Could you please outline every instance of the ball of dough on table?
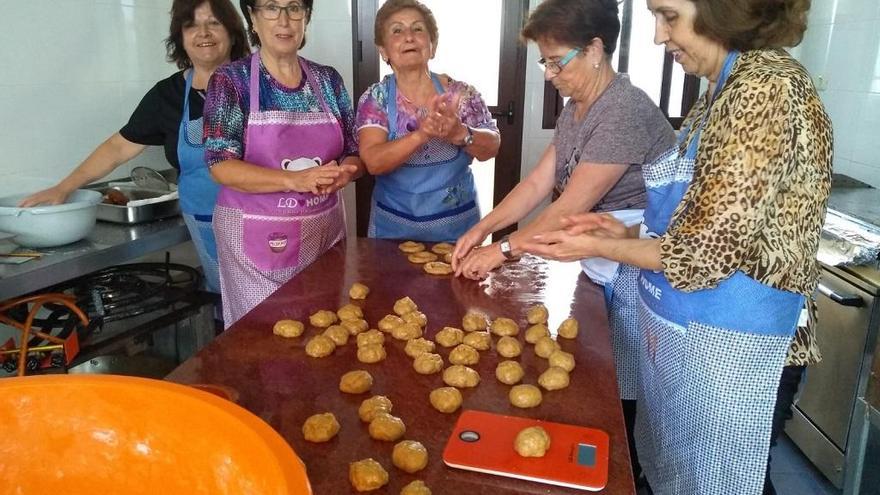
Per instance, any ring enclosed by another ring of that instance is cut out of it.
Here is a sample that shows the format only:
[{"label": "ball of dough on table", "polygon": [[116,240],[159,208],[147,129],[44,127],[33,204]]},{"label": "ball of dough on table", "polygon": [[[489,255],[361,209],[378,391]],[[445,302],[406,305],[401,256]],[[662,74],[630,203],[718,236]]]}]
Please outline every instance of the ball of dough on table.
[{"label": "ball of dough on table", "polygon": [[464,332],[460,329],[452,327],[443,327],[435,336],[435,341],[442,346],[447,348],[456,346],[462,343],[464,334]]},{"label": "ball of dough on table", "polygon": [[535,344],[540,338],[545,337],[550,337],[550,333],[549,329],[546,325],[542,324],[536,324],[531,326],[526,330],[525,335],[525,341],[531,344]]},{"label": "ball of dough on table", "polygon": [[431,251],[439,255],[450,253],[454,250],[454,245],[446,242],[435,243],[431,248]]},{"label": "ball of dough on table", "polygon": [[369,287],[359,282],[355,282],[351,287],[349,291],[349,295],[351,299],[360,300],[365,299],[368,295],[370,291]]},{"label": "ball of dough on table", "polygon": [[423,332],[421,328],[418,324],[405,322],[393,328],[391,334],[393,338],[406,341],[421,337]]},{"label": "ball of dough on table", "polygon": [[371,458],[369,458],[351,463],[349,469],[349,476],[350,482],[356,491],[361,492],[376,490],[387,484],[389,479],[389,475],[379,463]]},{"label": "ball of dough on table", "polygon": [[391,332],[393,328],[400,325],[405,322],[399,316],[395,315],[386,315],[379,321],[377,325],[378,329],[384,332]]},{"label": "ball of dough on table", "polygon": [[369,391],[373,384],[373,378],[370,373],[364,370],[355,370],[345,373],[340,379],[339,390],[345,393],[356,394],[360,394]]},{"label": "ball of dough on table", "polygon": [[510,403],[516,407],[523,408],[528,408],[537,407],[542,401],[542,394],[540,389],[534,385],[526,384],[521,384],[513,386],[509,393],[509,397]]},{"label": "ball of dough on table", "polygon": [[273,327],[273,334],[288,338],[292,338],[300,336],[304,331],[304,326],[300,321],[286,319],[284,320],[278,320]]},{"label": "ball of dough on table", "polygon": [[443,358],[438,354],[426,352],[415,357],[413,364],[413,368],[420,374],[424,374],[425,375],[437,373],[443,368]]},{"label": "ball of dough on table", "polygon": [[356,305],[350,303],[343,306],[337,310],[337,315],[340,321],[363,319],[363,313],[362,308]]},{"label": "ball of dough on table", "polygon": [[360,419],[364,422],[368,423],[372,421],[379,412],[391,412],[393,408],[392,402],[386,396],[376,395],[362,401],[359,407],[358,412]]},{"label": "ball of dough on table", "polygon": [[333,353],[336,347],[335,341],[324,335],[318,335],[313,337],[306,343],[305,353],[311,357],[320,358],[328,356]]},{"label": "ball of dough on table", "polygon": [[415,264],[422,264],[430,262],[436,262],[439,256],[429,251],[419,251],[421,252],[412,253],[407,256],[408,261]]},{"label": "ball of dough on table", "polygon": [[306,441],[318,443],[329,441],[338,433],[340,426],[334,415],[329,413],[317,414],[309,417],[302,426],[302,433]]},{"label": "ball of dough on table", "polygon": [[474,365],[478,363],[480,359],[480,355],[476,349],[466,344],[460,344],[453,349],[449,354],[448,358],[450,363],[458,365]]},{"label": "ball of dough on table", "polygon": [[496,352],[500,355],[506,358],[511,358],[519,356],[522,350],[522,347],[519,341],[515,338],[506,336],[500,338],[496,345]]},{"label": "ball of dough on table", "polygon": [[487,329],[488,323],[486,316],[480,313],[468,311],[462,319],[463,329],[467,332],[482,331]]},{"label": "ball of dough on table", "polygon": [[423,251],[426,249],[423,243],[412,241],[406,241],[398,245],[398,248],[405,253],[413,253]]},{"label": "ball of dough on table", "polygon": [[572,339],[576,338],[579,328],[578,321],[573,318],[568,318],[561,323],[557,331],[558,335],[563,338]]},{"label": "ball of dough on table", "polygon": [[452,274],[454,270],[448,262],[434,261],[429,261],[424,264],[423,268],[426,273],[433,275],[447,275]]},{"label": "ball of dough on table", "polygon": [[485,331],[474,331],[466,334],[463,338],[462,343],[470,346],[479,351],[489,350],[491,347],[491,337],[489,333]]},{"label": "ball of dough on table", "polygon": [[357,347],[360,348],[369,345],[377,344],[380,345],[384,344],[385,338],[383,333],[375,329],[370,330],[357,335]]},{"label": "ball of dough on table", "polygon": [[341,346],[346,345],[348,341],[351,334],[346,328],[340,325],[332,325],[326,329],[322,334],[332,339],[337,346]]},{"label": "ball of dough on table", "polygon": [[564,369],[560,367],[552,367],[552,366],[539,375],[538,382],[540,386],[549,391],[562,389],[568,387],[570,380],[568,372]]},{"label": "ball of dough on table", "polygon": [[574,356],[567,352],[560,350],[556,350],[549,356],[548,360],[550,367],[558,367],[563,369],[568,372],[571,372],[575,366]]},{"label": "ball of dough on table", "polygon": [[371,437],[377,440],[388,441],[395,441],[401,438],[406,433],[406,427],[404,423],[401,419],[386,412],[382,411],[377,413],[369,424],[368,430]]},{"label": "ball of dough on table", "polygon": [[442,255],[443,262],[448,263],[446,264],[451,264],[453,259],[453,254],[451,253],[447,253]]},{"label": "ball of dough on table", "polygon": [[384,345],[380,344],[368,344],[358,348],[357,357],[360,362],[371,364],[383,361],[387,356]]},{"label": "ball of dough on table", "polygon": [[543,358],[548,358],[555,351],[560,349],[559,344],[549,336],[545,336],[540,338],[535,344],[535,354]]},{"label": "ball of dough on table", "polygon": [[474,369],[461,365],[452,365],[444,370],[443,375],[443,380],[447,385],[459,388],[469,388],[476,387],[480,381],[479,373]]},{"label": "ball of dough on table", "polygon": [[356,335],[362,332],[364,332],[370,327],[367,321],[363,319],[356,319],[354,320],[342,320],[341,325],[347,329],[351,335]]},{"label": "ball of dough on table", "polygon": [[407,341],[404,351],[410,358],[415,358],[421,354],[433,352],[435,349],[435,345],[432,341],[422,338],[418,338]]},{"label": "ball of dough on table", "polygon": [[395,466],[408,473],[415,473],[425,468],[428,462],[428,451],[420,442],[411,440],[403,440],[395,445],[392,452],[392,461]]},{"label": "ball of dough on table", "polygon": [[507,385],[513,385],[521,381],[525,373],[519,362],[509,360],[500,362],[496,367],[495,375],[498,381]]},{"label": "ball of dough on table", "polygon": [[501,317],[494,320],[491,325],[491,332],[499,336],[516,336],[519,332],[519,326],[515,321],[509,318]]},{"label": "ball of dough on table", "polygon": [[525,457],[543,457],[550,447],[551,441],[549,434],[541,426],[532,426],[522,430],[517,434],[514,444],[514,448],[519,455]]},{"label": "ball of dough on table", "polygon": [[393,311],[398,315],[403,315],[410,312],[418,310],[418,307],[414,301],[410,297],[406,296],[396,301],[393,306]]},{"label": "ball of dough on table", "polygon": [[526,318],[529,323],[533,325],[536,324],[546,324],[548,319],[549,314],[547,308],[543,304],[539,304],[530,308],[527,312]]},{"label": "ball of dough on table", "polygon": [[440,412],[445,413],[451,413],[457,410],[462,405],[462,396],[460,391],[454,387],[441,387],[430,392],[429,397],[429,401],[434,408]]},{"label": "ball of dough on table", "polygon": [[417,310],[415,310],[404,314],[400,317],[407,323],[415,323],[421,327],[425,327],[427,323],[427,318],[425,314]]},{"label": "ball of dough on table", "polygon": [[310,316],[309,320],[311,325],[320,328],[326,328],[338,321],[336,313],[326,310],[320,310]]},{"label": "ball of dough on table", "polygon": [[425,484],[422,480],[415,480],[404,486],[399,495],[432,495],[432,491]]}]

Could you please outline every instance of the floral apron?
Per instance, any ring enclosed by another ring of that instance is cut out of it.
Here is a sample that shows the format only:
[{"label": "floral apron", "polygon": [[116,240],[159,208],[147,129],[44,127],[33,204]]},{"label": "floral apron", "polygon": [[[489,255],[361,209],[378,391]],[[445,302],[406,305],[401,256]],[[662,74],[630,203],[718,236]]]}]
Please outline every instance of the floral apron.
[{"label": "floral apron", "polygon": [[[294,192],[256,194],[240,192],[225,186],[219,192],[214,219],[221,265],[220,270],[225,326],[230,326],[345,236],[344,210],[339,192],[328,195]],[[245,135],[244,162],[271,169],[286,169],[290,162],[301,162],[303,158],[319,158],[323,163],[340,159],[343,151],[343,135],[340,123],[330,110],[308,65],[300,60],[303,76],[320,103],[321,112],[260,111],[260,57],[258,52],[252,56],[249,88],[250,110]]]}]

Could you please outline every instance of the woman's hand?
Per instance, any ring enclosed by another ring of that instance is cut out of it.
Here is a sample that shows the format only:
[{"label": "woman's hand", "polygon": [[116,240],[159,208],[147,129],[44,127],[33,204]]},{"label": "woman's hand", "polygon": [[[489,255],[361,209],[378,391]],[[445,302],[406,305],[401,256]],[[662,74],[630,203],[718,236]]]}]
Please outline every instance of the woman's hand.
[{"label": "woman's hand", "polygon": [[486,278],[489,272],[502,265],[505,260],[498,243],[494,243],[489,245],[474,248],[458,266],[456,272],[456,276],[460,275],[473,280],[481,280]]},{"label": "woman's hand", "polygon": [[560,220],[562,228],[569,234],[574,235],[585,233],[598,237],[602,237],[620,239],[629,237],[629,228],[612,215],[605,213],[582,213],[565,216]]},{"label": "woman's hand", "polygon": [[462,123],[458,114],[458,109],[461,97],[459,93],[452,94],[446,93],[442,95],[434,95],[429,101],[427,115],[420,122],[419,130],[423,132],[430,138],[438,138],[454,144],[464,128]]},{"label": "woman's hand", "polygon": [[41,205],[56,205],[64,203],[70,192],[56,185],[56,186],[37,192],[25,198],[19,203],[18,207],[31,207]]},{"label": "woman's hand", "polygon": [[[338,165],[340,174],[334,179],[333,183],[328,186],[321,188],[321,194],[331,194],[343,188],[355,178],[359,172],[359,168],[357,165],[349,163],[345,163]],[[329,162],[325,165],[337,165],[336,160]]]},{"label": "woman's hand", "polygon": [[452,267],[456,272],[456,276],[460,275],[459,270],[462,260],[466,258],[474,248],[481,245],[488,235],[478,224],[471,228],[457,240],[451,256]]},{"label": "woman's hand", "polygon": [[570,233],[566,230],[557,230],[536,235],[529,239],[524,240],[519,247],[522,251],[545,258],[563,261],[571,261],[598,256],[598,244],[602,242],[602,237],[586,233],[574,234]]},{"label": "woman's hand", "polygon": [[294,171],[288,172],[289,176],[286,186],[289,190],[300,192],[310,192],[314,194],[324,194],[326,189],[331,187],[344,172],[343,168],[338,166],[334,160],[329,163],[299,171]]}]

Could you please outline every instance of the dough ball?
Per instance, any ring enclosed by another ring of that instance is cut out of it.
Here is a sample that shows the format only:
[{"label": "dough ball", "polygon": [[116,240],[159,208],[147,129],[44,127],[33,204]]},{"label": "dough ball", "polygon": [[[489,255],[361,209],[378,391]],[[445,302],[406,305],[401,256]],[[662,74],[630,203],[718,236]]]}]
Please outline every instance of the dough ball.
[{"label": "dough ball", "polygon": [[371,364],[383,361],[387,356],[384,346],[380,344],[369,344],[358,348],[357,357],[360,362]]},{"label": "dough ball", "polygon": [[561,323],[557,331],[558,335],[563,338],[572,339],[576,338],[579,328],[578,321],[573,318],[568,318]]},{"label": "dough ball", "polygon": [[399,495],[432,495],[430,488],[426,486],[422,480],[415,480],[404,486]]},{"label": "dough ball", "polygon": [[423,328],[427,325],[427,318],[425,314],[417,310],[415,310],[402,315],[401,318],[407,323],[414,323]]},{"label": "dough ball", "polygon": [[447,348],[456,346],[462,343],[464,332],[458,328],[450,327],[445,327],[436,333],[435,337],[435,341],[442,346]]},{"label": "dough ball", "polygon": [[546,324],[548,319],[549,314],[547,308],[543,304],[539,304],[528,309],[527,313],[526,318],[529,324]]},{"label": "dough ball", "polygon": [[403,440],[394,446],[392,454],[392,461],[395,466],[408,473],[414,473],[425,468],[428,462],[428,454],[427,450],[420,442],[411,440]]},{"label": "dough ball", "polygon": [[422,251],[410,254],[407,257],[408,261],[415,264],[422,264],[437,261],[438,257],[437,255],[429,251]]},{"label": "dough ball", "polygon": [[433,390],[429,395],[429,399],[432,406],[441,413],[451,413],[457,410],[461,405],[463,400],[461,393],[457,388],[451,387],[443,387]]},{"label": "dough ball", "polygon": [[337,315],[340,321],[363,319],[363,313],[362,308],[358,306],[353,304],[346,304],[337,310]]},{"label": "dough ball", "polygon": [[423,267],[424,271],[432,275],[447,275],[452,274],[454,270],[448,262],[432,261],[425,263]]},{"label": "dough ball", "polygon": [[435,349],[435,345],[432,341],[421,338],[418,338],[407,341],[404,351],[410,358],[415,358],[421,354],[433,352]]},{"label": "dough ball", "polygon": [[336,313],[326,310],[320,310],[310,316],[309,320],[311,325],[320,328],[326,328],[338,321]]},{"label": "dough ball", "polygon": [[520,342],[512,337],[506,336],[500,338],[496,345],[496,350],[498,354],[506,358],[511,358],[519,356],[522,350]]},{"label": "dough ball", "polygon": [[346,373],[341,377],[339,385],[339,390],[345,393],[356,394],[360,394],[369,391],[373,384],[373,378],[370,373],[364,370],[355,370]]},{"label": "dough ball", "polygon": [[422,330],[420,326],[415,323],[407,323],[405,322],[393,328],[391,332],[393,338],[406,341],[421,337],[422,335]]},{"label": "dough ball", "polygon": [[460,344],[451,351],[448,358],[450,363],[458,365],[474,365],[479,362],[480,356],[477,350],[470,346],[465,344]]},{"label": "dough ball", "polygon": [[419,355],[414,358],[413,367],[417,373],[427,375],[439,372],[443,367],[443,360],[441,355],[428,352],[426,352]]},{"label": "dough ball", "polygon": [[365,299],[368,295],[370,291],[369,287],[361,283],[357,282],[351,286],[349,292],[350,299],[361,300]]},{"label": "dough ball", "polygon": [[406,430],[405,424],[400,418],[393,416],[390,413],[384,412],[378,412],[370,423],[368,428],[370,436],[376,440],[389,441],[395,441],[399,439],[405,434]]},{"label": "dough ball", "polygon": [[417,305],[412,299],[407,296],[400,299],[395,302],[393,306],[393,311],[398,315],[403,315],[410,312],[415,311],[418,309]]},{"label": "dough ball", "polygon": [[546,336],[539,339],[535,344],[535,354],[543,358],[548,358],[555,351],[560,349],[559,343],[548,336]]},{"label": "dough ball", "polygon": [[378,329],[384,332],[391,332],[393,328],[400,325],[404,323],[404,322],[399,316],[395,315],[386,315],[377,323]]},{"label": "dough ball", "polygon": [[464,316],[462,320],[463,329],[467,332],[480,331],[486,330],[488,326],[488,322],[486,316],[480,313],[469,311]]},{"label": "dough ball", "polygon": [[358,412],[361,421],[368,423],[372,421],[379,412],[385,412],[390,413],[393,408],[393,404],[386,396],[376,395],[364,400],[359,407]]},{"label": "dough ball", "polygon": [[499,336],[516,336],[519,332],[519,328],[516,322],[509,318],[500,317],[494,320],[491,325],[491,332]]},{"label": "dough ball", "polygon": [[558,367],[563,369],[568,372],[571,372],[575,366],[574,356],[567,352],[560,350],[556,350],[549,356],[548,360],[551,367]]},{"label": "dough ball", "polygon": [[444,262],[451,265],[453,257],[453,253],[447,253],[442,255],[443,262]]},{"label": "dough ball", "polygon": [[541,337],[548,337],[551,335],[549,330],[547,326],[543,324],[536,324],[531,326],[526,330],[525,335],[525,341],[531,344],[535,344]]},{"label": "dough ball", "polygon": [[521,384],[513,386],[509,393],[509,397],[510,403],[516,407],[523,408],[528,408],[537,407],[542,402],[542,394],[540,389],[534,385],[526,384]]},{"label": "dough ball", "polygon": [[273,334],[288,338],[300,337],[304,331],[304,326],[300,321],[285,319],[287,320],[278,320],[273,327]]},{"label": "dough ball", "polygon": [[562,389],[568,387],[570,381],[568,372],[564,369],[560,367],[550,367],[539,376],[538,381],[540,386],[549,391]]},{"label": "dough ball", "polygon": [[521,381],[525,373],[520,363],[513,361],[501,361],[496,367],[496,372],[495,370],[496,378],[502,383],[509,385],[513,385]]},{"label": "dough ball", "polygon": [[522,430],[517,434],[514,445],[515,450],[520,456],[527,457],[543,457],[550,446],[551,442],[549,434],[541,426],[532,426]]},{"label": "dough ball", "polygon": [[343,320],[341,323],[342,326],[348,330],[351,335],[356,335],[367,330],[369,326],[366,320],[362,319],[356,319],[354,320]]},{"label": "dough ball", "polygon": [[491,349],[491,337],[489,333],[485,331],[474,331],[464,335],[462,343],[470,346],[479,351],[485,351]]},{"label": "dough ball", "polygon": [[332,339],[337,346],[341,346],[346,345],[351,334],[346,328],[340,325],[332,325],[326,329],[322,334]]},{"label": "dough ball", "polygon": [[398,245],[398,248],[405,253],[414,253],[424,251],[425,247],[423,243],[412,241],[406,241]]},{"label": "dough ball", "polygon": [[371,458],[369,458],[351,463],[349,467],[349,476],[350,482],[356,491],[361,492],[376,490],[387,484],[389,479],[389,475],[379,463]]},{"label": "dough ball", "polygon": [[469,388],[476,387],[480,381],[480,377],[477,371],[471,368],[461,365],[452,365],[443,371],[443,380],[447,385],[459,388]]},{"label": "dough ball", "polygon": [[380,345],[384,344],[385,338],[383,333],[376,329],[372,329],[368,331],[357,335],[357,347],[359,348],[363,347],[367,345],[372,345],[376,344]]},{"label": "dough ball", "polygon": [[431,251],[438,255],[442,255],[450,253],[454,250],[455,245],[445,242],[442,242],[435,244],[431,247]]},{"label": "dough ball", "polygon": [[333,353],[336,347],[335,341],[324,335],[317,335],[309,340],[306,345],[305,351],[310,357],[319,358],[326,357]]},{"label": "dough ball", "polygon": [[340,426],[334,415],[329,413],[317,414],[309,417],[302,426],[302,433],[306,441],[319,443],[329,441],[338,433]]}]

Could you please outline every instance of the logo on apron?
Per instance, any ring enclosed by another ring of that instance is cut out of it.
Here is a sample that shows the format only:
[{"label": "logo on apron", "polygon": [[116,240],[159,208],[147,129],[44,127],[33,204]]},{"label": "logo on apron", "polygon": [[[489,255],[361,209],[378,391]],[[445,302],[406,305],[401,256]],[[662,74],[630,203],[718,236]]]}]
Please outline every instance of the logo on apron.
[{"label": "logo on apron", "polygon": [[284,159],[281,163],[281,169],[287,171],[300,171],[322,165],[322,161],[320,157],[308,158],[303,157],[295,159]]},{"label": "logo on apron", "polygon": [[287,248],[288,242],[288,237],[286,234],[279,232],[274,232],[269,234],[267,240],[268,240],[268,244],[272,252],[277,253],[283,252]]}]

